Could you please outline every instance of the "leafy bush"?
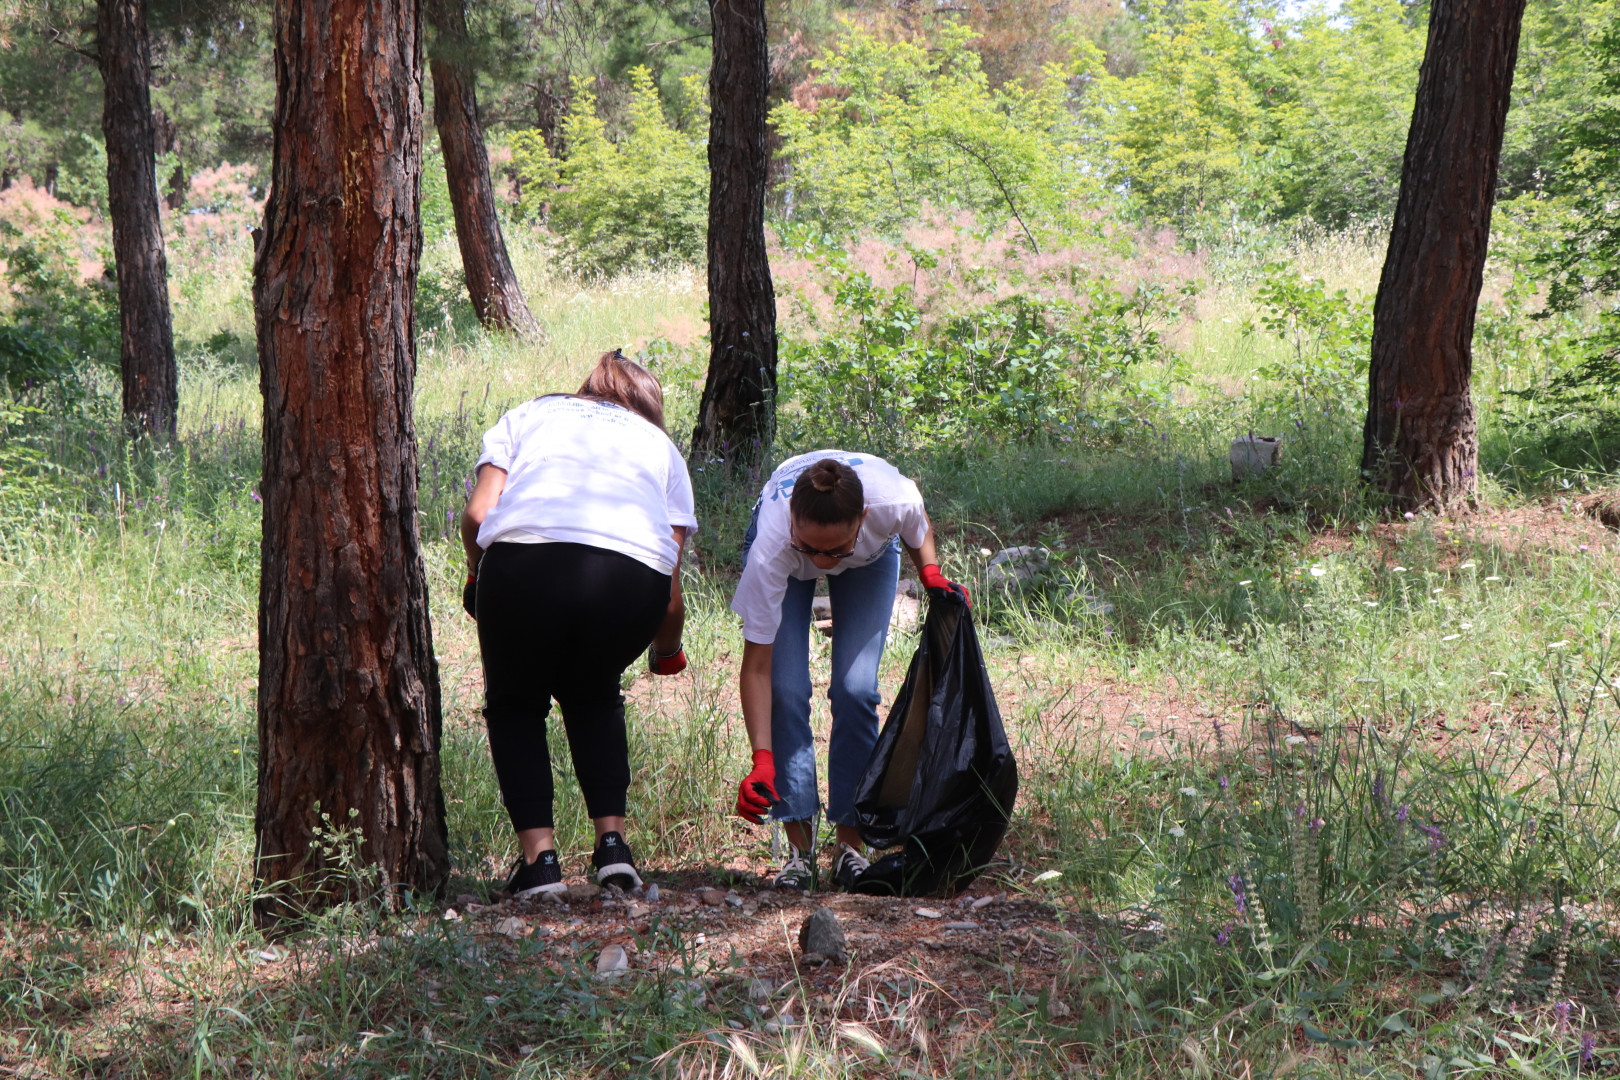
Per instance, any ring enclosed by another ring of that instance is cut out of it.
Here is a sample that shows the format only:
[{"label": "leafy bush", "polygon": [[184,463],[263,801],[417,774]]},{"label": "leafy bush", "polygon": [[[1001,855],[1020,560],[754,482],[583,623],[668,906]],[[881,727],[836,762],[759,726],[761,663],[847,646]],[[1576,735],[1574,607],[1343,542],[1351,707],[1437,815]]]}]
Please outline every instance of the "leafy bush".
[{"label": "leafy bush", "polygon": [[1248,336],[1265,331],[1282,340],[1291,349],[1287,358],[1261,367],[1259,375],[1290,385],[1300,410],[1309,402],[1353,415],[1364,408],[1372,326],[1371,304],[1365,299],[1351,299],[1344,288],[1329,294],[1322,280],[1302,278],[1285,263],[1267,264],[1255,295],[1263,309],[1259,327],[1250,321],[1243,329]]},{"label": "leafy bush", "polygon": [[77,394],[80,382],[77,373],[83,363],[117,366],[119,348],[117,297],[102,282],[84,283],[78,275],[75,222],[63,211],[54,218],[25,233],[11,222],[0,220],[0,259],[6,266],[4,281],[12,296],[9,310],[0,311],[0,377],[14,390],[45,384],[61,385]]},{"label": "leafy bush", "polygon": [[[1051,437],[1097,444],[1116,443],[1130,423],[1165,402],[1179,363],[1161,339],[1159,327],[1177,313],[1176,303],[1160,286],[1143,284],[1128,296],[1097,280],[1079,282],[1075,300],[1023,290],[932,321],[911,286],[881,287],[839,251],[824,257],[826,270],[835,282],[834,322],[812,339],[787,339],[781,363],[781,435],[790,445],[849,444],[894,451]],[[1140,379],[1142,366],[1164,364],[1168,380]]]},{"label": "leafy bush", "polygon": [[[1080,129],[1069,107],[1068,71],[1050,66],[1039,84],[1027,87],[1013,81],[992,89],[971,46],[973,31],[948,23],[933,42],[888,42],[857,28],[814,63],[824,97],[806,105],[787,102],[773,110],[772,120],[783,141],[780,155],[788,170],[783,183],[786,216],[806,215],[841,236],[872,230],[888,234],[921,215],[926,207],[965,209],[996,226],[1015,219],[1032,245],[1043,230],[1083,228],[1082,210],[1099,202],[1101,190],[1093,174],[1084,169]],[[1100,54],[1089,48],[1080,61],[1078,75],[1100,67]]]},{"label": "leafy bush", "polygon": [[548,225],[566,241],[568,258],[581,270],[602,275],[640,265],[691,262],[702,258],[705,250],[708,195],[707,157],[703,142],[681,133],[669,123],[649,69],[640,66],[631,71],[632,91],[628,127],[620,142],[609,140],[606,123],[596,114],[596,97],[583,80],[575,83],[574,96],[562,125],[567,154],[559,163],[551,158],[538,131],[522,132],[513,138],[514,164],[522,189],[520,211],[534,216],[549,202]]}]

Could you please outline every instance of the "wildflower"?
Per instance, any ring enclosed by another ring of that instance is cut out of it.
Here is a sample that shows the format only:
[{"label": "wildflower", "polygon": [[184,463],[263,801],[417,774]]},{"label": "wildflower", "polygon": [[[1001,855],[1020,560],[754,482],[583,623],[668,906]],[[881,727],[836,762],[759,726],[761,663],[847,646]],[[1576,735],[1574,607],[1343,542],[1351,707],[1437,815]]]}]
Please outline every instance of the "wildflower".
[{"label": "wildflower", "polygon": [[1547,649],[1560,649],[1566,647],[1570,643],[1566,640],[1560,640],[1549,644],[1548,643]]},{"label": "wildflower", "polygon": [[1588,545],[1578,545],[1578,551],[1588,551],[1589,549]]},{"label": "wildflower", "polygon": [[1228,776],[1222,775],[1219,780],[1219,786],[1222,791],[1226,791],[1229,786]]},{"label": "wildflower", "polygon": [[1327,572],[1325,568],[1320,566],[1312,566],[1310,569],[1311,576],[1316,577],[1323,577]]},{"label": "wildflower", "polygon": [[1423,825],[1418,828],[1427,836],[1431,853],[1437,854],[1445,844],[1445,839],[1442,831],[1438,826],[1430,825]]},{"label": "wildflower", "polygon": [[1319,816],[1311,820],[1309,824],[1309,828],[1313,834],[1317,834],[1325,825],[1325,820]]},{"label": "wildflower", "polygon": [[1392,573],[1403,573],[1407,572],[1407,568],[1398,565],[1390,569]]},{"label": "wildflower", "polygon": [[[1224,749],[1224,729],[1219,718],[1212,718],[1212,722],[1214,735],[1218,749]],[[1220,786],[1224,790],[1227,786],[1226,779],[1223,775]]]},{"label": "wildflower", "polygon": [[1403,803],[1399,807],[1397,814],[1397,821],[1404,823],[1408,820],[1409,812],[1408,804]]},{"label": "wildflower", "polygon": [[1407,512],[1403,515],[1406,520],[1411,521],[1415,520],[1416,516],[1413,512]]},{"label": "wildflower", "polygon": [[1381,772],[1374,776],[1372,788],[1372,793],[1375,799],[1381,801],[1385,801],[1384,790],[1384,780]]},{"label": "wildflower", "polygon": [[1229,923],[1217,932],[1216,939],[1217,945],[1224,946],[1229,944],[1233,927],[1233,924]]},{"label": "wildflower", "polygon": [[1247,909],[1245,888],[1241,874],[1233,873],[1229,878],[1229,884],[1234,896],[1237,915],[1244,915]]},{"label": "wildflower", "polygon": [[1595,1036],[1588,1032],[1583,1034],[1581,1044],[1581,1064],[1586,1065],[1591,1064],[1595,1056]]},{"label": "wildflower", "polygon": [[250,497],[254,503],[263,503],[262,498],[256,489],[250,489]]},{"label": "wildflower", "polygon": [[1565,1034],[1568,1030],[1568,1020],[1570,1009],[1570,1002],[1564,1000],[1556,1003],[1554,1007],[1558,1034]]},{"label": "wildflower", "polygon": [[1252,584],[1252,579],[1246,579],[1238,582],[1239,586],[1247,586]]}]

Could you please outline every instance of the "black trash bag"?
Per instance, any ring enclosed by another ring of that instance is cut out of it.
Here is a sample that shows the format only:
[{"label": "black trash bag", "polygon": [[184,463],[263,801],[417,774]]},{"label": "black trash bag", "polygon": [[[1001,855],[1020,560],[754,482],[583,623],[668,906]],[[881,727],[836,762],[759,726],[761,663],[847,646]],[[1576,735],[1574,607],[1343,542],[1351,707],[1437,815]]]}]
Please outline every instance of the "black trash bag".
[{"label": "black trash bag", "polygon": [[854,892],[876,895],[953,895],[964,890],[992,859],[1005,832],[1017,793],[1017,769],[993,694],[966,600],[948,593],[930,598],[926,622],[904,683],[891,708],[855,795],[856,823],[865,841],[875,849],[900,848],[873,862],[853,883]]}]

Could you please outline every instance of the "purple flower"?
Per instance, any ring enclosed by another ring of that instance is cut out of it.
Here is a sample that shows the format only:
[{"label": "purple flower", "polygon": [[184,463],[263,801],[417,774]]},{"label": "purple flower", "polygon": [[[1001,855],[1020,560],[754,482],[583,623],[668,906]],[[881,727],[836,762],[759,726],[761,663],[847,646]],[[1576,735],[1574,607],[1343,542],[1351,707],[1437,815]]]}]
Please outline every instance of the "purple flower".
[{"label": "purple flower", "polygon": [[1218,931],[1215,939],[1217,944],[1221,946],[1226,946],[1230,941],[1233,924],[1229,923]]},{"label": "purple flower", "polygon": [[1294,809],[1295,816],[1299,818],[1306,818],[1309,812],[1305,802],[1301,801]]},{"label": "purple flower", "polygon": [[1403,803],[1399,807],[1396,817],[1397,821],[1404,823],[1408,820],[1409,812],[1408,804]]},{"label": "purple flower", "polygon": [[1313,835],[1319,832],[1325,825],[1325,821],[1320,817],[1316,817],[1309,823],[1309,827]]},{"label": "purple flower", "polygon": [[1226,791],[1229,787],[1229,781],[1227,775],[1222,775],[1219,780],[1219,786],[1222,791]]},{"label": "purple flower", "polygon": [[1382,774],[1380,773],[1375,776],[1372,787],[1372,793],[1375,798],[1380,801],[1385,801],[1384,790],[1384,780]]},{"label": "purple flower", "polygon": [[1583,1034],[1581,1044],[1581,1061],[1583,1065],[1590,1064],[1593,1060],[1595,1056],[1595,1037],[1589,1032]]},{"label": "purple flower", "polygon": [[1536,839],[1538,828],[1538,819],[1531,817],[1528,822],[1526,834],[1526,844],[1533,844]]},{"label": "purple flower", "polygon": [[1554,1009],[1557,1025],[1558,1034],[1565,1034],[1568,1029],[1568,1019],[1570,1011],[1570,1002],[1568,1000],[1556,1002]]},{"label": "purple flower", "polygon": [[1438,826],[1430,825],[1422,825],[1418,827],[1428,838],[1431,853],[1438,853],[1445,844],[1445,839],[1442,831]]},{"label": "purple flower", "polygon": [[1240,874],[1233,873],[1229,878],[1229,885],[1234,895],[1237,915],[1243,915],[1246,911],[1246,896],[1243,879]]},{"label": "purple flower", "polygon": [[262,498],[256,489],[250,489],[250,496],[253,502],[262,504],[263,500]]},{"label": "purple flower", "polygon": [[[1212,722],[1214,735],[1218,748],[1224,749],[1224,730],[1223,726],[1218,718],[1213,718]],[[1223,776],[1222,788],[1226,787]]]}]

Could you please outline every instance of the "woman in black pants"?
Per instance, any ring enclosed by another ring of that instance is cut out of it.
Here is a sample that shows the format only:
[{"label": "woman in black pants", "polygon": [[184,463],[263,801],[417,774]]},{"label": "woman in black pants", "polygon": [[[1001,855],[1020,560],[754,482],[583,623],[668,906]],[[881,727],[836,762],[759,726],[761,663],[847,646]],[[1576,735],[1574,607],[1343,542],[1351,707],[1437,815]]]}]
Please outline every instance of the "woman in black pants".
[{"label": "woman in black pants", "polygon": [[593,861],[598,882],[630,889],[642,883],[622,834],[630,774],[620,675],[644,651],[655,674],[675,674],[686,666],[680,642],[684,619],[678,567],[685,538],[696,527],[691,483],[683,458],[663,430],[662,388],[651,374],[616,351],[603,356],[578,394],[543,396],[511,410],[487,433],[461,530],[470,568],[463,603],[477,621],[486,685],[485,719],[499,787],[523,852],[507,889],[518,897],[565,889],[553,839],[553,783],[545,726],[553,698],[561,709],[573,762],[597,836]]}]

